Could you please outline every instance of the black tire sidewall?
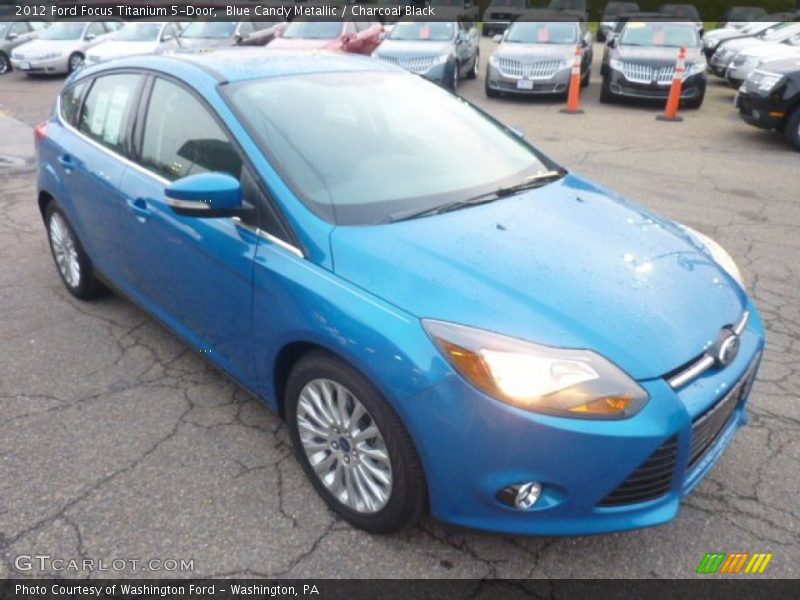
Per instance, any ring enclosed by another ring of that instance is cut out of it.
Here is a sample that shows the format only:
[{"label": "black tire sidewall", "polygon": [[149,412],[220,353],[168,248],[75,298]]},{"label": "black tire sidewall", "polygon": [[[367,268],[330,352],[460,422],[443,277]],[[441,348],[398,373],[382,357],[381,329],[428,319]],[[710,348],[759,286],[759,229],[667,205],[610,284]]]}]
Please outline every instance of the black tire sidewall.
[{"label": "black tire sidewall", "polygon": [[[333,354],[321,351],[313,351],[301,359],[293,369],[287,381],[285,400],[285,413],[288,430],[297,458],[315,489],[331,509],[351,524],[372,533],[385,534],[407,529],[418,521],[426,505],[426,490],[420,462],[412,441],[399,417],[369,380],[346,362]],[[392,467],[392,491],[388,502],[385,507],[376,513],[368,514],[357,512],[342,504],[325,487],[308,461],[300,440],[296,419],[299,394],[308,382],[320,378],[333,380],[343,385],[361,401],[380,430],[386,444]]]},{"label": "black tire sidewall", "polygon": [[800,105],[795,107],[793,111],[789,116],[785,123],[784,131],[784,135],[787,141],[795,150],[800,151],[800,131],[797,130],[800,126]]},{"label": "black tire sidewall", "polygon": [[0,75],[11,73],[13,70],[10,61],[9,57],[4,53],[0,51],[0,67],[5,64],[5,70],[0,70]]},{"label": "black tire sidewall", "polygon": [[77,67],[73,67],[73,59],[80,56],[82,65],[84,59],[83,55],[79,52],[75,52],[69,56],[68,61],[67,67],[70,74],[74,72],[80,65]]}]

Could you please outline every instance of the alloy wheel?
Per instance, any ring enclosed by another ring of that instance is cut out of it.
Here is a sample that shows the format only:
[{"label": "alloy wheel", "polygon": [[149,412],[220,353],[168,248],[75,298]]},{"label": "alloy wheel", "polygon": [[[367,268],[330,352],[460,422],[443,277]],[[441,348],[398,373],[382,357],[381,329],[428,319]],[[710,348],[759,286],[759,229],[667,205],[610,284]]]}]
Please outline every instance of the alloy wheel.
[{"label": "alloy wheel", "polygon": [[330,379],[314,379],[303,386],[298,399],[296,419],[300,441],[310,465],[322,484],[343,506],[360,513],[376,513],[386,506],[392,493],[393,481],[392,465],[384,438],[373,418],[358,398],[344,386]]},{"label": "alloy wheel", "polygon": [[70,72],[74,72],[81,67],[84,61],[83,57],[78,54],[73,54],[69,59],[69,63],[68,67]]},{"label": "alloy wheel", "polygon": [[480,54],[478,53],[477,52],[474,60],[473,73],[473,78],[478,78],[479,74],[479,70]]},{"label": "alloy wheel", "polygon": [[49,224],[49,238],[58,269],[63,278],[71,288],[76,288],[80,285],[81,277],[81,271],[76,244],[71,232],[63,217],[58,212],[54,212],[51,216]]},{"label": "alloy wheel", "polygon": [[452,90],[453,92],[457,91],[459,79],[459,68],[457,62],[454,66],[452,84]]},{"label": "alloy wheel", "polygon": [[4,74],[10,71],[10,64],[6,56],[2,53],[0,53],[0,74]]}]

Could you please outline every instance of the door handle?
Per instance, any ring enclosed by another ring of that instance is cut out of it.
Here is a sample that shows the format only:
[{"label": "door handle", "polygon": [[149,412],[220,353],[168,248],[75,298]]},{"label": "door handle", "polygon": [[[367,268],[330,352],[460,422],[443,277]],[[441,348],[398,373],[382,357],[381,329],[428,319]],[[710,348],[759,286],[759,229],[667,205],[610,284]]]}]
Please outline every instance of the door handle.
[{"label": "door handle", "polygon": [[138,219],[142,222],[151,216],[151,212],[150,211],[146,200],[142,198],[137,198],[133,200],[129,199],[127,201],[128,205],[134,213]]},{"label": "door handle", "polygon": [[58,161],[64,169],[68,172],[75,168],[76,164],[72,156],[68,154],[64,154],[59,156],[58,157]]}]

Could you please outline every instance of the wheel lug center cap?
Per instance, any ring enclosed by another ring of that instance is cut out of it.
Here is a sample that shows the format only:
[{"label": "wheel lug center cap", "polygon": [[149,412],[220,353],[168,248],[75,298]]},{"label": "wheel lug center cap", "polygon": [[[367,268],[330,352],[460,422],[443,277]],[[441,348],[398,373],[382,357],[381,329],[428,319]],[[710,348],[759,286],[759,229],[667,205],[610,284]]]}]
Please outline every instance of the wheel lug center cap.
[{"label": "wheel lug center cap", "polygon": [[339,445],[341,448],[343,452],[350,452],[351,448],[350,442],[344,437],[342,436],[339,440]]}]

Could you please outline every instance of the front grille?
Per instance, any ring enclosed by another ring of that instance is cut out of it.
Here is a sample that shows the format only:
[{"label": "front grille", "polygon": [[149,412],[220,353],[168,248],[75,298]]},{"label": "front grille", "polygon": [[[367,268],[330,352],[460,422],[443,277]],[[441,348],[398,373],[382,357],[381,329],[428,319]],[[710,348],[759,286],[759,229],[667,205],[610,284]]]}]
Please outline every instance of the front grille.
[{"label": "front grille", "polygon": [[552,78],[560,69],[561,61],[543,61],[532,63],[525,63],[516,60],[504,58],[498,58],[497,65],[503,76],[511,78],[520,78],[524,77],[535,80],[543,80]]},{"label": "front grille", "polygon": [[667,493],[671,487],[676,466],[678,446],[678,436],[673,436],[652,453],[650,457],[622,483],[599,503],[599,506],[616,506],[643,502],[657,498]]},{"label": "front grille", "polygon": [[691,444],[687,470],[693,468],[703,457],[709,449],[713,447],[715,443],[726,429],[736,408],[749,391],[753,381],[758,363],[757,358],[747,372],[731,390],[718,402],[710,409],[693,421]]},{"label": "front grille", "polygon": [[414,73],[418,74],[427,72],[432,67],[436,57],[422,57],[407,59],[402,59],[390,56],[381,56],[380,58],[385,61],[394,64]]},{"label": "front grille", "polygon": [[669,66],[657,68],[637,63],[622,62],[622,70],[626,79],[634,83],[647,84],[656,83],[660,85],[667,85],[671,83],[674,75],[674,66]]}]

